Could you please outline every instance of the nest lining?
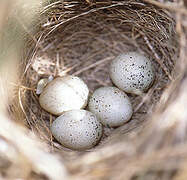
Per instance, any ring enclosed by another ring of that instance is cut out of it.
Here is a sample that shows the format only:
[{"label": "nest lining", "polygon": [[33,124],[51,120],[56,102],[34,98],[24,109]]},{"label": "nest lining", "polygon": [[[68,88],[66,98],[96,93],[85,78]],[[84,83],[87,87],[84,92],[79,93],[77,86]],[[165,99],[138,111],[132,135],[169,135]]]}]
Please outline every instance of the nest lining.
[{"label": "nest lining", "polygon": [[105,141],[109,141],[111,136],[118,134],[125,134],[132,131],[136,128],[141,126],[150,116],[159,100],[162,93],[173,78],[173,70],[178,53],[177,40],[175,32],[175,23],[171,16],[163,10],[146,3],[138,1],[121,2],[109,2],[103,1],[98,3],[90,4],[80,1],[75,2],[65,1],[62,3],[58,2],[45,8],[41,16],[41,28],[33,35],[38,42],[29,42],[29,51],[30,55],[27,58],[27,62],[21,72],[23,73],[22,84],[32,89],[31,91],[24,91],[21,95],[24,102],[23,107],[27,122],[29,126],[38,136],[46,141],[51,145],[52,149],[60,149],[62,154],[67,150],[68,154],[67,160],[71,159],[73,155],[79,155],[83,153],[79,152],[70,152],[53,139],[49,129],[51,123],[56,117],[51,115],[43,110],[39,105],[37,96],[34,90],[39,79],[52,75],[55,76],[62,76],[68,74],[76,75],[82,78],[86,83],[92,93],[97,87],[112,85],[111,81],[108,74],[108,67],[111,60],[115,58],[118,54],[129,51],[137,50],[142,53],[147,55],[152,61],[156,72],[156,79],[149,91],[142,96],[129,95],[133,105],[134,113],[130,121],[123,126],[116,129],[112,129],[105,128],[104,135],[100,144],[105,146]]}]

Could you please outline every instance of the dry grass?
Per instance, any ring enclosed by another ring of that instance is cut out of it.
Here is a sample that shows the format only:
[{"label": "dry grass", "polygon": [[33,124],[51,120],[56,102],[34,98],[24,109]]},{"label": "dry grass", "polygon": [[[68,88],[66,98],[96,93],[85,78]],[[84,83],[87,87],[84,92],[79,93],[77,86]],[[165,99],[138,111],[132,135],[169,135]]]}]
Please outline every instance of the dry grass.
[{"label": "dry grass", "polygon": [[[14,142],[10,147],[16,147],[20,154],[21,160],[12,161],[14,156],[6,158],[14,165],[12,169],[7,170],[10,174],[16,170],[16,164],[12,162],[18,162],[18,167],[28,167],[23,174],[19,172],[9,176],[5,173],[4,177],[15,178],[19,177],[27,179],[59,179],[66,175],[63,164],[68,171],[67,179],[130,179],[134,180],[149,179],[171,179],[178,180],[187,178],[186,170],[187,158],[186,130],[187,124],[187,114],[185,109],[187,100],[186,90],[187,84],[186,69],[187,65],[186,38],[187,11],[182,2],[174,3],[148,0],[140,1],[133,0],[129,1],[93,1],[89,0],[71,1],[66,0],[60,1],[46,2],[43,7],[39,9],[40,15],[34,22],[34,29],[29,29],[26,23],[21,23],[25,33],[24,52],[22,49],[22,60],[19,64],[19,81],[10,84],[14,87],[14,98],[9,101],[9,113],[11,118],[26,125],[29,130],[29,134],[16,125],[12,125],[11,131],[4,131],[10,122],[4,117],[3,125],[0,129],[0,133],[4,142]],[[38,97],[36,93],[36,85],[39,79],[50,76],[62,76],[68,74],[78,75],[87,83],[91,92],[96,88],[102,86],[112,85],[108,73],[108,66],[111,60],[118,54],[130,50],[137,50],[149,56],[154,65],[156,73],[156,79],[151,89],[141,96],[130,95],[133,104],[134,114],[130,122],[121,127],[114,129],[105,128],[104,135],[101,142],[97,147],[85,152],[77,152],[66,149],[53,139],[49,129],[51,123],[55,117],[41,109],[38,103]],[[42,151],[38,144],[42,139],[45,149],[50,152],[56,152],[61,159],[61,166],[58,159],[49,153]],[[13,141],[11,134],[23,136],[22,140]],[[37,135],[41,140],[32,140],[31,132]],[[62,170],[61,176],[57,174],[60,170]],[[33,18],[27,17],[27,22]],[[46,165],[47,161],[52,162]],[[0,165],[0,172],[3,172]],[[40,160],[35,160],[41,156]]]},{"label": "dry grass", "polygon": [[[112,85],[108,73],[108,66],[111,60],[120,53],[132,50],[138,50],[148,55],[153,61],[157,76],[155,83],[148,93],[141,97],[132,95],[131,98],[135,112],[131,121],[120,128],[125,132],[135,128],[146,119],[147,113],[151,113],[154,106],[159,99],[162,91],[173,78],[172,71],[177,55],[177,45],[173,19],[161,9],[156,9],[152,7],[136,1],[115,3],[103,1],[93,6],[83,2],[72,3],[67,0],[63,4],[57,1],[52,5],[45,7],[42,13],[44,17],[42,24],[44,30],[40,31],[38,43],[34,43],[32,55],[29,59],[24,70],[24,76],[27,82],[22,81],[26,86],[35,88],[37,83],[40,78],[52,75],[55,76],[62,76],[66,74],[71,74],[80,76],[88,85],[91,92],[97,87],[102,86]],[[38,98],[33,91],[27,91],[26,97],[27,99],[26,106],[24,106],[31,128],[39,132],[40,136],[50,142],[51,140],[51,134],[49,128],[49,121],[51,116],[43,110],[41,108],[38,103]],[[105,135],[108,136],[113,130],[106,129]],[[56,142],[53,146],[59,145]]]}]

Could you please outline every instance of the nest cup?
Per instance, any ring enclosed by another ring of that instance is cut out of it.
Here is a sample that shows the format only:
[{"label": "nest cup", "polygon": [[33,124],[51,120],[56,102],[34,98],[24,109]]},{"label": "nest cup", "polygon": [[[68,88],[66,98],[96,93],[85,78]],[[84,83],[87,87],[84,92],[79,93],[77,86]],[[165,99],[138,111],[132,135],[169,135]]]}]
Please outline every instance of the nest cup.
[{"label": "nest cup", "polygon": [[[22,100],[20,110],[25,118],[25,124],[49,145],[50,149],[60,154],[66,163],[74,161],[86,152],[78,152],[67,149],[59,144],[52,136],[49,128],[52,122],[57,117],[48,113],[40,107],[35,91],[38,81],[42,78],[52,76],[56,77],[69,74],[81,77],[87,84],[92,93],[96,88],[103,86],[111,86],[112,83],[109,77],[109,65],[112,60],[121,53],[132,51],[137,51],[149,57],[153,64],[156,76],[153,86],[144,94],[140,96],[134,95],[129,95],[131,101],[133,105],[134,112],[130,121],[119,128],[105,128],[103,137],[101,141],[97,146],[90,150],[96,152],[107,147],[113,147],[113,145],[128,137],[137,133],[142,132],[142,128],[152,117],[152,115],[156,108],[162,94],[174,77],[173,71],[179,52],[174,19],[170,13],[158,7],[152,5],[143,1],[98,1],[78,1],[74,2],[68,1],[56,2],[49,4],[45,4],[44,8],[41,10],[41,14],[33,32],[34,40],[29,37],[26,44],[27,48],[24,58],[27,63],[21,64],[20,73],[20,78],[21,84],[29,89],[21,91]],[[20,101],[16,103],[20,106]],[[19,113],[16,110],[15,115]]]},{"label": "nest cup", "polygon": [[[34,35],[40,37],[37,44],[33,42],[32,47],[33,47],[32,56],[27,58],[28,62],[24,68],[24,79],[22,83],[26,86],[34,89],[41,78],[52,76],[63,76],[69,74],[81,77],[87,84],[92,93],[97,88],[103,86],[111,86],[112,83],[109,77],[109,67],[110,61],[120,54],[130,51],[138,51],[148,56],[153,63],[156,75],[156,79],[153,85],[147,93],[142,96],[129,95],[133,105],[134,113],[130,122],[119,128],[119,132],[128,132],[138,126],[146,120],[147,114],[151,114],[162,93],[172,78],[172,70],[174,66],[177,54],[176,42],[176,38],[173,19],[161,9],[152,6],[142,2],[130,1],[132,2],[118,3],[111,4],[104,2],[95,7],[90,5],[85,2],[74,4],[70,2],[59,3],[46,9],[42,17],[42,28]],[[38,134],[54,146],[60,148],[60,146],[57,142],[53,143],[49,128],[51,123],[56,117],[48,113],[41,108],[38,102],[38,98],[34,91],[27,91],[25,98],[24,108],[26,109],[26,115],[30,128],[34,129]],[[106,128],[104,134],[104,138],[110,136],[113,130]],[[71,11],[70,15],[65,13]],[[114,131],[117,133],[118,129]]]}]

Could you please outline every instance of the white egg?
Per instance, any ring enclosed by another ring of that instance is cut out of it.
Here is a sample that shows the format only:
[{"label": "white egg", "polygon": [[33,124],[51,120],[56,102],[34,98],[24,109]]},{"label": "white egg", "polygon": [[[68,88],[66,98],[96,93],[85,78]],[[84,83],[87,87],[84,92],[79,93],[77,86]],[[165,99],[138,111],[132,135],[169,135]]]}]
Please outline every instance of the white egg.
[{"label": "white egg", "polygon": [[83,150],[91,148],[96,145],[99,141],[102,135],[102,126],[100,122],[99,122],[94,114],[88,111],[84,110],[72,110],[66,112],[62,115],[57,118],[52,124],[51,129],[51,131],[54,137],[64,146],[74,150]]},{"label": "white egg", "polygon": [[88,97],[89,93],[89,90],[87,86],[80,78],[73,76],[67,76],[63,77],[59,77],[51,81],[43,90],[39,98],[39,102],[42,108],[51,113],[56,115],[60,115],[65,111],[71,110],[74,109],[79,109],[84,108],[87,104]]},{"label": "white egg", "polygon": [[89,110],[94,113],[103,125],[110,127],[116,127],[122,125],[126,122],[130,120],[131,117],[133,112],[131,103],[127,95],[122,91],[115,87],[102,87],[98,89],[94,91],[94,92],[90,98],[88,105]]},{"label": "white egg", "polygon": [[151,86],[153,82],[155,77],[153,67],[151,61],[146,57],[137,52],[129,52],[120,55],[115,59],[112,62],[110,66],[109,72],[111,79],[116,86],[127,93],[140,94],[146,91]]}]

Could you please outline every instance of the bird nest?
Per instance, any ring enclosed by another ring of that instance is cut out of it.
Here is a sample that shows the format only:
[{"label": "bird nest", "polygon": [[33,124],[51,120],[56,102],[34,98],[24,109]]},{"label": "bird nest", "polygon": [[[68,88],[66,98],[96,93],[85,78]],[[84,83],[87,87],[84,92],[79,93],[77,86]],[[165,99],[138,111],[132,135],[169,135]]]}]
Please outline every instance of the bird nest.
[{"label": "bird nest", "polygon": [[[135,180],[142,179],[166,179],[179,178],[181,174],[185,176],[185,169],[181,168],[183,164],[187,163],[184,159],[187,158],[187,154],[185,140],[186,140],[185,117],[187,120],[187,115],[184,108],[187,101],[184,91],[186,87],[185,71],[186,63],[184,60],[186,51],[184,21],[186,12],[184,7],[174,3],[161,3],[157,1],[144,0],[110,1],[103,0],[101,1],[80,0],[74,1],[64,0],[66,1],[57,1],[47,2],[39,9],[39,14],[34,22],[33,28],[25,38],[24,49],[22,56],[23,59],[19,65],[19,86],[16,90],[17,94],[13,101],[11,111],[11,118],[22,123],[28,127],[29,131],[33,132],[45,143],[47,150],[53,153],[57,153],[68,172],[67,178],[78,179],[131,179]],[[97,88],[103,86],[111,86],[112,83],[109,77],[108,68],[111,61],[121,53],[137,50],[151,59],[155,70],[156,76],[153,86],[145,93],[141,95],[129,95],[130,99],[132,103],[134,112],[130,121],[122,126],[117,128],[105,128],[101,142],[95,148],[82,152],[73,151],[64,147],[53,138],[50,129],[50,125],[56,117],[47,112],[40,107],[36,93],[37,84],[40,79],[52,76],[54,77],[68,75],[66,74],[80,76],[87,84],[91,93]],[[41,178],[41,174],[37,174],[37,178]]]}]

